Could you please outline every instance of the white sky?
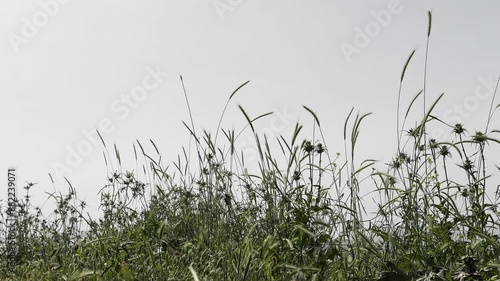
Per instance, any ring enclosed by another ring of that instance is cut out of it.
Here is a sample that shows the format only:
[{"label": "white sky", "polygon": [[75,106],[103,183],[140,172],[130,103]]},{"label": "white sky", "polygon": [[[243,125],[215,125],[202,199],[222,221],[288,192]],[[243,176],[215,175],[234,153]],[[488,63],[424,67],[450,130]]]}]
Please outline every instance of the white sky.
[{"label": "white sky", "polygon": [[[205,128],[214,131],[226,99],[235,88],[246,80],[252,80],[235,98],[229,107],[223,128],[242,128],[246,123],[236,104],[240,104],[253,116],[271,111],[288,113],[282,123],[287,128],[273,133],[290,135],[295,121],[311,124],[310,115],[301,108],[306,105],[316,111],[322,122],[331,153],[344,152],[341,140],[343,122],[351,107],[361,112],[374,112],[362,128],[359,146],[360,158],[373,158],[388,162],[396,148],[395,132],[396,100],[400,73],[409,53],[417,47],[417,52],[407,72],[408,80],[404,87],[403,108],[422,86],[423,59],[427,25],[427,10],[434,10],[428,69],[428,101],[434,100],[441,92],[447,93],[434,113],[464,122],[469,130],[483,129],[492,96],[485,88],[481,88],[480,99],[476,91],[482,80],[496,80],[500,72],[500,2],[491,0],[480,2],[451,0],[443,1],[343,1],[323,0],[313,1],[177,0],[173,1],[91,0],[50,0],[32,1],[4,0],[0,3],[0,131],[0,168],[5,171],[10,165],[18,168],[20,185],[26,181],[39,183],[33,191],[41,205],[46,198],[45,192],[66,191],[68,185],[59,177],[53,187],[47,173],[54,174],[53,163],[67,164],[68,147],[73,149],[87,138],[82,132],[94,130],[102,120],[109,120],[113,130],[102,135],[110,146],[115,142],[123,155],[131,155],[133,142],[137,139],[146,145],[152,138],[161,150],[165,162],[173,161],[190,137],[180,121],[189,121],[179,77],[182,73],[188,91],[197,129]],[[106,172],[101,146],[94,146],[91,154],[82,158],[82,163],[64,175],[93,208],[97,207],[97,191],[105,184]],[[170,73],[169,77],[151,89],[143,100],[125,116],[121,95],[127,95],[149,77],[148,68]],[[378,27],[367,44],[359,48],[359,53],[346,58],[340,47],[343,43],[356,47],[354,41],[357,31]],[[392,5],[393,12],[388,22],[375,23],[374,15]],[[277,127],[264,120],[259,124],[262,130]],[[129,156],[124,162],[134,169],[134,160]],[[490,127],[500,128],[497,114]],[[498,147],[490,157],[500,159]],[[227,11],[216,10],[216,5],[226,5]],[[7,190],[0,192],[0,198],[5,202]],[[36,30],[29,29],[35,15]],[[459,113],[457,108],[465,104],[465,112]]]}]

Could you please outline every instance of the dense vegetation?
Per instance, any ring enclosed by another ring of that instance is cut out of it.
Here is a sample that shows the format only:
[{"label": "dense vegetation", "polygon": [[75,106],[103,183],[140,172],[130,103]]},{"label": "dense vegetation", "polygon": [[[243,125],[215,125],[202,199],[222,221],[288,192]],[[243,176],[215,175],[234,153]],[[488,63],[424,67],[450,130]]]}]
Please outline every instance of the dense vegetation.
[{"label": "dense vegetation", "polygon": [[[398,145],[391,163],[382,170],[374,160],[354,161],[355,151],[363,120],[370,114],[349,114],[344,126],[345,156],[331,155],[323,137],[322,126],[314,111],[304,106],[314,120],[318,139],[303,136],[302,125],[297,124],[290,139],[282,137],[272,141],[256,133],[254,122],[269,115],[265,114],[252,118],[240,107],[243,117],[249,122],[245,129],[253,132],[259,155],[257,172],[251,174],[235,144],[240,132],[218,128],[215,137],[206,131],[199,135],[193,126],[186,125],[195,143],[198,170],[193,172],[187,151],[168,168],[164,165],[154,141],[148,147],[138,142],[133,146],[136,159],[146,162],[139,171],[123,171],[120,153],[116,147],[108,147],[103,139],[109,180],[100,192],[102,217],[95,220],[86,215],[85,202],[78,200],[77,193],[70,183],[68,194],[52,195],[56,207],[50,216],[43,216],[41,209],[30,204],[30,183],[25,188],[25,193],[18,201],[17,241],[18,251],[16,272],[8,272],[4,242],[1,246],[1,280],[491,280],[500,280],[499,198],[498,185],[492,182],[493,171],[487,171],[489,145],[498,145],[498,130],[488,130],[494,111],[493,101],[484,130],[471,134],[460,124],[446,124],[431,113],[441,96],[425,108],[419,121],[411,128],[406,127],[409,112],[416,110],[414,102],[426,98],[424,81],[423,90],[412,101],[402,116],[398,111]],[[429,122],[440,122],[449,127],[453,141],[429,139],[425,129]],[[360,193],[360,185],[378,195],[376,216],[367,216]],[[406,70],[413,56],[413,51],[402,69],[399,100]],[[230,95],[226,107],[237,92],[245,83]],[[271,151],[272,143],[276,143],[279,149]],[[431,17],[429,12],[429,37]]]}]

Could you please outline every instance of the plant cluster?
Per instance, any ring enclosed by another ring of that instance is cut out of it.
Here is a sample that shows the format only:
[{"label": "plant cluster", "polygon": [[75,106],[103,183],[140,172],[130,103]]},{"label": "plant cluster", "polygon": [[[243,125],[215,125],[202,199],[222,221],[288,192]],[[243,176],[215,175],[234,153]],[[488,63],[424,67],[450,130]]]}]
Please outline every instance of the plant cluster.
[{"label": "plant cluster", "polygon": [[[103,139],[109,178],[100,193],[102,217],[94,219],[86,214],[86,203],[78,199],[76,191],[70,183],[68,195],[51,194],[56,207],[47,219],[39,208],[30,204],[30,190],[35,185],[28,183],[25,188],[26,193],[18,202],[17,267],[15,272],[7,272],[4,243],[0,247],[0,279],[5,280],[319,280],[486,280],[491,281],[500,280],[499,192],[487,167],[489,145],[500,144],[496,136],[500,131],[488,129],[494,110],[489,112],[486,129],[471,134],[460,124],[447,124],[431,113],[442,96],[426,108],[425,77],[423,91],[415,96],[400,123],[399,105],[405,73],[413,55],[413,51],[403,69],[398,104],[398,147],[395,155],[386,168],[377,168],[376,161],[369,159],[357,164],[355,151],[363,120],[370,115],[349,113],[344,126],[345,159],[331,154],[323,137],[322,126],[316,114],[307,107],[320,138],[302,137],[303,125],[296,124],[291,138],[280,137],[275,140],[277,149],[271,150],[273,141],[256,133],[255,122],[271,113],[252,118],[241,106],[240,111],[249,124],[243,130],[251,130],[259,152],[256,172],[250,172],[244,158],[237,149],[237,140],[241,132],[221,129],[219,124],[215,137],[208,130],[198,135],[191,117],[191,127],[185,124],[194,141],[197,159],[194,166],[187,151],[171,165],[164,166],[158,146],[151,140],[151,154],[139,140],[133,147],[136,161],[145,163],[135,171],[124,170],[118,147],[108,148]],[[427,140],[426,127],[429,122],[440,122],[449,127],[454,141]],[[361,186],[378,196],[376,215],[370,217],[365,209]],[[405,126],[418,98],[424,98],[423,118],[410,129]],[[230,100],[248,81],[231,93],[221,116],[221,121]],[[218,143],[219,131],[224,135],[224,146]],[[428,38],[431,32],[431,16],[429,12]]]}]

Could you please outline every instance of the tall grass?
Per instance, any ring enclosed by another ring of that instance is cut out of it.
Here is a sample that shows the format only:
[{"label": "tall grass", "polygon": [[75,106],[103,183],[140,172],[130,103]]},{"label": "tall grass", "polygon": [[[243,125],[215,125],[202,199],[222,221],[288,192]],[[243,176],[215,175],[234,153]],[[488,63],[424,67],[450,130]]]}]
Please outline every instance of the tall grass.
[{"label": "tall grass", "polygon": [[[76,191],[68,181],[68,194],[50,194],[56,207],[47,218],[30,203],[30,183],[25,188],[26,194],[18,200],[18,266],[14,272],[8,272],[4,243],[0,248],[2,256],[0,276],[2,280],[491,280],[500,280],[499,191],[495,191],[495,198],[487,198],[496,187],[487,168],[489,145],[497,145],[500,131],[488,129],[496,108],[493,98],[484,130],[471,134],[460,124],[447,124],[432,113],[442,94],[429,106],[424,102],[424,112],[414,127],[407,127],[416,100],[428,98],[424,73],[423,90],[415,96],[402,117],[400,110],[405,73],[414,55],[413,50],[401,72],[397,111],[397,150],[387,168],[369,158],[356,165],[356,146],[362,134],[363,121],[371,114],[356,114],[351,109],[343,127],[344,155],[332,155],[324,137],[319,116],[308,106],[303,107],[312,117],[314,130],[310,135],[304,134],[302,124],[296,124],[290,139],[283,136],[273,140],[258,134],[254,122],[273,113],[263,113],[255,117],[240,106],[241,115],[248,123],[241,131],[223,129],[221,125],[226,109],[236,94],[248,81],[239,86],[228,98],[214,136],[207,131],[197,134],[185,86],[184,91],[190,115],[190,125],[184,123],[195,144],[198,170],[192,171],[189,147],[170,165],[165,166],[158,146],[152,141],[147,145],[138,141],[133,146],[136,163],[143,163],[132,171],[124,169],[118,147],[109,148],[102,138],[108,181],[99,193],[101,217],[93,219],[86,212],[86,204],[78,199]],[[245,129],[253,134],[259,155],[256,172],[250,171],[244,157],[237,148],[237,140]],[[427,139],[426,128],[429,122],[438,122],[449,128],[454,141]],[[364,208],[361,185],[378,196],[376,215],[370,216]],[[429,13],[428,41],[431,29],[431,13]]]}]

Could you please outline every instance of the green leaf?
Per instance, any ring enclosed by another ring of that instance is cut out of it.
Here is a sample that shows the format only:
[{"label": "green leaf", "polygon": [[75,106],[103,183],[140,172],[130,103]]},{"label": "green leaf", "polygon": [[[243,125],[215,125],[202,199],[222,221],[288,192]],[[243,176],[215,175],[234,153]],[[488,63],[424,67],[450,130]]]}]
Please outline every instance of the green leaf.
[{"label": "green leaf", "polygon": [[73,281],[79,280],[86,277],[95,276],[97,273],[95,271],[85,270],[87,271],[75,272],[70,276],[68,280]]}]

